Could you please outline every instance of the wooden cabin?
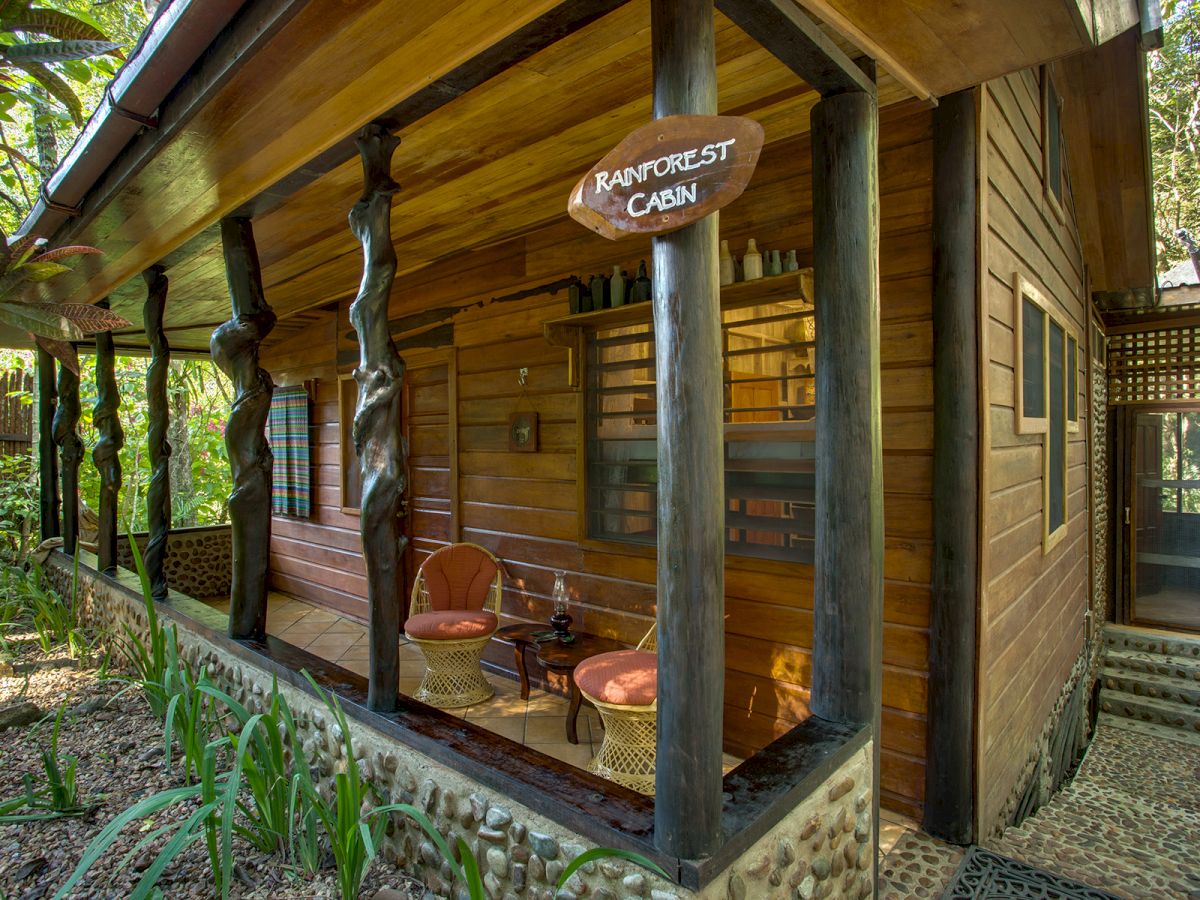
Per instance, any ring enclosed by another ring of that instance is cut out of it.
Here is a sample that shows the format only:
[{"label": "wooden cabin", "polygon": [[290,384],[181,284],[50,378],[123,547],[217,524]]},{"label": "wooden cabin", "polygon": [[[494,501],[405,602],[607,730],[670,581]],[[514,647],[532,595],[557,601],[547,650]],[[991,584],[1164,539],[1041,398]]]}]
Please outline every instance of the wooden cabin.
[{"label": "wooden cabin", "polygon": [[[1018,817],[1044,788],[1047,753],[1085,720],[1100,625],[1109,607],[1107,492],[1104,327],[1093,294],[1153,291],[1143,54],[1156,26],[1154,4],[1115,0],[895,5],[839,0],[718,0],[713,20],[717,112],[761,122],[766,141],[746,192],[719,212],[719,238],[740,258],[750,240],[795,261],[794,271],[719,287],[724,485],[692,483],[692,496],[723,514],[723,605],[713,606],[724,625],[697,647],[723,647],[720,748],[739,758],[755,757],[811,717],[814,681],[877,683],[878,802],[960,842],[984,838]],[[404,362],[401,426],[408,453],[403,523],[405,598],[423,558],[460,540],[487,547],[505,567],[502,623],[548,621],[555,571],[565,571],[575,628],[634,646],[659,615],[663,544],[657,512],[663,362],[650,301],[574,313],[570,304],[594,275],[629,274],[659,259],[648,234],[607,240],[567,217],[568,193],[584,171],[653,114],[651,2],[446,3],[228,2],[228,22],[159,102],[157,127],[140,131],[78,197],[50,195],[28,224],[59,242],[94,244],[106,252],[69,282],[70,301],[108,300],[137,327],[113,336],[117,352],[144,352],[142,271],[160,264],[169,282],[164,329],[173,353],[203,353],[231,312],[219,222],[248,221],[263,293],[278,319],[257,351],[275,386],[307,391],[312,510],[270,520],[268,587],[357,620],[371,619],[360,522],[362,471],[352,437],[360,338],[349,318],[364,266],[346,216],[364,188],[353,135],[373,121],[398,135],[390,223],[397,264],[385,324]],[[850,89],[820,80],[831,70],[848,84],[865,78],[878,113],[870,154],[878,173],[860,184],[878,224],[867,228],[863,332],[840,320],[827,240],[844,224],[824,206],[834,177],[813,167],[827,146],[813,111]],[[826,574],[871,556],[870,509],[881,506],[881,614],[850,595]],[[882,643],[866,670],[840,669],[820,618]],[[828,413],[860,365],[879,381],[850,396],[869,400],[841,424]],[[512,649],[495,641],[484,657],[492,677],[514,677]],[[866,505],[841,520],[821,500],[859,490]],[[692,357],[683,354],[674,381],[688,381]],[[875,433],[880,456],[855,439]]]}]

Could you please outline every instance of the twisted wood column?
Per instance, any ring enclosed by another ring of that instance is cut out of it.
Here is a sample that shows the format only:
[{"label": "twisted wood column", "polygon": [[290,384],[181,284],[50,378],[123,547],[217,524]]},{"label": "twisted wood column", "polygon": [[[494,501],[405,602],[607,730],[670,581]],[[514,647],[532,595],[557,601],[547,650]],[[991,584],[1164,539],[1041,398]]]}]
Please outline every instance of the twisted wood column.
[{"label": "twisted wood column", "polygon": [[63,550],[72,555],[76,554],[79,531],[79,518],[78,477],[79,467],[84,455],[84,445],[78,434],[78,423],[81,416],[81,404],[79,390],[80,376],[64,365],[60,365],[58,373],[58,392],[59,402],[53,418],[53,438],[61,453],[62,519]]},{"label": "twisted wood column", "polygon": [[406,449],[401,436],[401,390],[405,366],[389,334],[388,301],[397,263],[390,227],[391,197],[400,189],[390,176],[391,158],[400,140],[378,125],[368,125],[356,138],[364,169],[364,193],[349,214],[350,228],[363,245],[364,271],[358,295],[350,308],[350,317],[359,339],[360,362],[354,373],[360,389],[352,432],[362,471],[361,534],[367,573],[370,623],[369,708],[388,711],[395,708],[398,690],[398,642],[403,604],[402,552],[406,542],[399,521],[402,494],[406,487],[405,468]]},{"label": "twisted wood column", "polygon": [[168,280],[158,265],[142,272],[149,292],[143,308],[144,327],[151,353],[151,361],[146,374],[148,408],[148,445],[151,476],[146,498],[149,535],[144,558],[154,600],[166,599],[168,589],[164,567],[171,522],[170,466],[171,446],[167,439],[169,416],[167,382],[170,365],[170,348],[162,326],[168,289]]},{"label": "twisted wood column", "polygon": [[59,509],[57,463],[52,430],[52,423],[56,413],[55,361],[53,356],[39,347],[36,352],[38,430],[39,500],[40,538],[44,541],[59,534]]},{"label": "twisted wood column", "polygon": [[246,218],[225,218],[220,224],[233,317],[214,332],[209,346],[214,360],[233,383],[236,395],[226,428],[225,438],[233,479],[233,490],[229,499],[233,554],[229,634],[236,639],[261,639],[266,636],[267,586],[271,524],[271,499],[273,456],[264,433],[274,386],[269,374],[259,366],[259,346],[275,325],[276,317],[263,295],[261,272],[250,219]]},{"label": "twisted wood column", "polygon": [[[93,461],[100,473],[99,508],[98,565],[102,572],[115,573],[117,565],[118,504],[122,473],[119,454],[124,444],[124,433],[119,419],[120,397],[115,375],[115,353],[112,332],[107,331],[96,333],[96,350],[95,375],[98,397],[93,414],[93,422],[100,436],[93,450]],[[109,305],[106,298],[96,305],[107,310]]]}]

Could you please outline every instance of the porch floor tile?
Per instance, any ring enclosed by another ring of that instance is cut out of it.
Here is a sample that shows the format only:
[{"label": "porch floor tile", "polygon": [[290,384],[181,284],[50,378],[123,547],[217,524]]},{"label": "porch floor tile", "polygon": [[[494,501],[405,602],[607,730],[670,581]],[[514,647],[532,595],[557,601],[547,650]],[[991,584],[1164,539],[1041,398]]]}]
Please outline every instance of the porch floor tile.
[{"label": "porch floor tile", "polygon": [[[570,765],[585,769],[603,740],[603,726],[596,710],[586,706],[579,711],[576,725],[578,744],[569,744],[566,734],[566,717],[569,705],[565,698],[531,687],[528,701],[521,699],[518,682],[493,673],[485,673],[496,692],[487,702],[447,711],[504,737],[524,744]],[[363,677],[368,675],[369,648],[366,625],[278,592],[271,592],[268,603],[268,632]],[[424,657],[419,649],[401,636],[399,651],[399,689],[404,694],[415,694],[425,669]],[[230,602],[222,597],[205,602],[226,613]],[[726,753],[723,769],[727,772],[742,761]]]}]

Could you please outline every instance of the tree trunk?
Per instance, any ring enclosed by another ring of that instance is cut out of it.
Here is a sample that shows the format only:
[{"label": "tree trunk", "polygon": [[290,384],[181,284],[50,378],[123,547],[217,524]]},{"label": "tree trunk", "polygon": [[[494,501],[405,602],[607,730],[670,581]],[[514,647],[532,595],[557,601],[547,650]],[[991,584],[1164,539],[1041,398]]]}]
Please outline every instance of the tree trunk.
[{"label": "tree trunk", "polygon": [[[192,499],[194,495],[190,438],[188,429],[190,398],[187,379],[182,376],[181,367],[187,363],[173,363],[171,369],[171,386],[169,394],[171,408],[168,422],[167,439],[172,449],[169,459],[170,489],[172,497]],[[194,505],[188,504],[183,512],[175,517],[177,527],[190,527],[196,525],[197,519]]]},{"label": "tree trunk", "polygon": [[364,193],[349,215],[351,229],[364,247],[364,272],[358,296],[349,311],[360,344],[360,363],[354,374],[360,389],[352,433],[362,471],[361,532],[367,572],[370,625],[370,650],[368,707],[389,712],[395,708],[398,694],[398,647],[403,605],[402,553],[406,542],[399,521],[401,499],[405,486],[405,450],[400,432],[400,407],[404,365],[391,338],[388,322],[388,302],[397,264],[390,228],[391,198],[400,188],[390,177],[391,159],[399,140],[379,125],[368,125],[357,138],[364,171]]},{"label": "tree trunk", "polygon": [[[98,565],[102,572],[115,573],[117,562],[118,507],[122,473],[119,455],[124,443],[124,435],[119,418],[120,397],[115,375],[115,352],[112,333],[107,331],[96,334],[95,375],[98,397],[93,414],[93,422],[99,434],[99,438],[93,450],[93,460],[100,474],[99,505]],[[96,305],[108,309],[106,298]]]},{"label": "tree trunk", "polygon": [[168,429],[168,407],[167,382],[170,365],[170,348],[162,325],[169,281],[158,266],[142,272],[148,286],[148,296],[144,305],[143,318],[148,343],[151,349],[151,361],[147,370],[148,432],[147,438],[151,476],[146,498],[147,508],[148,539],[144,560],[155,600],[166,600],[168,590],[165,567],[171,521],[170,460],[172,449],[166,437]]},{"label": "tree trunk", "polygon": [[210,342],[213,359],[234,384],[235,398],[226,429],[225,438],[233,479],[233,490],[229,499],[233,555],[229,636],[240,639],[264,639],[266,634],[267,590],[271,528],[271,502],[273,456],[264,433],[274,387],[271,376],[259,366],[259,346],[275,325],[276,317],[263,295],[260,265],[249,218],[226,218],[220,223],[233,318],[216,329]]}]

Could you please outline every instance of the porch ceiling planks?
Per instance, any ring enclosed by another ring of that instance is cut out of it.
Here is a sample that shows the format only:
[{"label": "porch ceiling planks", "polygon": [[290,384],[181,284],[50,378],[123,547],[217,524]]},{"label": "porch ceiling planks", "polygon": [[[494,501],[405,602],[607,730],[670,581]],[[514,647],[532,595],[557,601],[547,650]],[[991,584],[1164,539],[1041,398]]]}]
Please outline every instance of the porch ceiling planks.
[{"label": "porch ceiling planks", "polygon": [[[473,247],[490,246],[565,217],[566,198],[577,177],[627,133],[650,118],[649,14],[647,0],[635,0],[523,61],[404,129],[392,172],[402,187],[391,216],[402,275],[460,255]],[[313,180],[281,204],[255,219],[267,296],[280,316],[281,335],[291,315],[354,294],[361,273],[358,249],[344,218],[362,188],[356,162],[350,161]],[[782,141],[808,131],[808,114],[818,95],[723,15],[717,18],[717,41],[721,113],[753,116],[764,124],[769,142]],[[173,301],[168,322],[173,346],[204,349],[213,324],[222,321],[225,305],[225,275],[216,239],[203,232],[170,256]],[[101,247],[122,246],[143,213],[134,210],[124,222],[112,224]],[[114,296],[114,306],[137,323],[141,294],[125,290]],[[898,102],[910,94],[886,74],[879,83],[881,105]],[[117,272],[112,262],[92,279],[90,290],[98,290]],[[177,199],[173,221],[178,228],[187,208]],[[520,280],[520,273],[504,273],[506,285]],[[145,247],[131,247],[126,255],[135,258]]]},{"label": "porch ceiling planks", "polygon": [[312,0],[256,54],[245,62],[218,93],[167,146],[134,175],[119,196],[84,227],[71,232],[71,239],[103,247],[107,254],[79,270],[87,281],[62,279],[76,300],[90,301],[112,290],[220,218],[380,114],[558,5],[562,0],[458,0],[432,4],[369,0],[349,4],[341,0]]},{"label": "porch ceiling planks", "polygon": [[1100,36],[1103,40],[1138,23],[1137,4],[1131,0],[1010,0],[1000,5],[991,0],[962,0],[953,4],[938,0],[902,0],[893,3],[876,0],[793,0],[820,19],[856,41],[885,67],[890,65],[916,92],[923,85],[935,98],[1029,66],[1056,59],[1091,47],[1096,22],[1102,23]]}]

